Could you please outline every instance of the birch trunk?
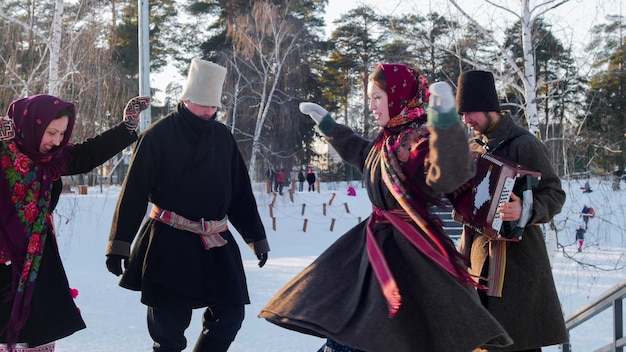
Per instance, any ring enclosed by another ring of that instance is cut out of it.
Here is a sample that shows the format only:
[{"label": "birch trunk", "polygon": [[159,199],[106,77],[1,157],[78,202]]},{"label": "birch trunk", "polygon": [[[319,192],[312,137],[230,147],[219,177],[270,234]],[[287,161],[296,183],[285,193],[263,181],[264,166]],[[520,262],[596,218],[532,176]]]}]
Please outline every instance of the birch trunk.
[{"label": "birch trunk", "polygon": [[516,75],[520,78],[523,83],[523,88],[515,84],[511,84],[512,88],[517,90],[523,97],[522,106],[524,110],[527,123],[531,132],[541,139],[541,132],[539,128],[539,121],[537,103],[537,83],[535,53],[533,39],[532,26],[535,18],[537,18],[569,1],[570,0],[549,0],[536,4],[531,10],[530,0],[520,0],[520,12],[514,11],[494,1],[488,0],[484,0],[484,2],[499,9],[512,16],[520,20],[522,32],[523,68],[517,65],[514,58],[510,57],[504,49],[504,45],[500,44],[491,32],[487,30],[482,26],[471,16],[454,0],[447,0],[458,10],[482,33],[494,43],[498,47],[501,54],[506,63]]},{"label": "birch trunk", "polygon": [[531,132],[541,139],[541,133],[539,127],[539,122],[536,95],[537,97],[537,81],[536,72],[535,53],[532,38],[532,21],[530,10],[529,0],[522,0],[522,14],[521,18],[522,38],[522,47],[524,55],[524,73],[521,77],[524,84],[524,94],[526,102],[526,117],[530,132]]},{"label": "birch trunk", "polygon": [[55,10],[52,28],[49,43],[49,51],[50,55],[49,62],[48,93],[51,95],[58,96],[60,91],[59,66],[61,48],[62,32],[62,21],[64,10],[64,0],[56,0]]}]

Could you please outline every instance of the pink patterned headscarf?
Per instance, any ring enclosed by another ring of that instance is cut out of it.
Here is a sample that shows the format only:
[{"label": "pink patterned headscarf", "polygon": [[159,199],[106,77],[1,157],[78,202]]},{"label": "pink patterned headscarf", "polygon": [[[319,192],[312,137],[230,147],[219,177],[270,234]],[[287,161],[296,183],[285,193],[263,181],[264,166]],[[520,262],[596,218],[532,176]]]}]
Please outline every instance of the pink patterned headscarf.
[{"label": "pink patterned headscarf", "polygon": [[429,100],[430,93],[428,89],[428,82],[426,78],[413,69],[403,64],[395,63],[382,64],[381,62],[375,69],[381,69],[384,73],[387,85],[386,90],[388,98],[389,115],[391,119],[387,127],[393,127],[417,120],[426,120],[426,115],[425,111]]}]

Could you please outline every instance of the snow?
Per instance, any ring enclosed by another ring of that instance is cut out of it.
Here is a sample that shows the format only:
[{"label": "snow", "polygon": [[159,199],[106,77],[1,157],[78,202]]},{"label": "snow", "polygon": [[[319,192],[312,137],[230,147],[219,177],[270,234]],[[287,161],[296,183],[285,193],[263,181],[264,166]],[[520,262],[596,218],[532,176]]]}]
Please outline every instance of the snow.
[{"label": "snow", "polygon": [[[263,184],[254,186],[260,213],[266,228],[271,250],[267,264],[262,268],[258,267],[256,258],[235,232],[244,261],[251,301],[246,307],[246,319],[229,351],[246,352],[316,351],[324,343],[322,339],[286,330],[256,317],[260,310],[276,292],[342,234],[368,216],[371,208],[365,190],[356,185],[356,197],[347,197],[345,183],[322,183],[320,192],[294,192],[292,200],[287,191],[282,195],[266,194]],[[106,270],[104,252],[108,238],[112,215],[120,191],[119,186],[105,186],[101,192],[99,186],[89,188],[86,196],[75,193],[63,194],[55,212],[60,251],[71,286],[80,291],[76,300],[88,328],[56,342],[58,352],[92,351],[151,351],[152,343],[146,327],[146,307],[139,302],[139,293],[118,287],[118,278]],[[563,186],[568,195],[567,201],[555,222],[559,232],[559,246],[549,247],[552,256],[553,272],[565,315],[569,315],[624,279],[625,227],[625,191],[613,191],[609,180],[591,179],[591,185],[595,192],[583,194],[581,188],[585,180],[564,181]],[[593,321],[574,330],[571,336],[573,351],[588,351],[610,342],[612,314],[608,310]],[[583,251],[578,253],[574,239],[575,230],[582,222],[580,212],[584,204],[595,208],[596,216],[590,220]],[[188,344],[186,351],[191,351],[201,328],[201,310],[196,310],[191,324],[186,333]],[[559,347],[548,347],[543,351],[559,351]]]}]

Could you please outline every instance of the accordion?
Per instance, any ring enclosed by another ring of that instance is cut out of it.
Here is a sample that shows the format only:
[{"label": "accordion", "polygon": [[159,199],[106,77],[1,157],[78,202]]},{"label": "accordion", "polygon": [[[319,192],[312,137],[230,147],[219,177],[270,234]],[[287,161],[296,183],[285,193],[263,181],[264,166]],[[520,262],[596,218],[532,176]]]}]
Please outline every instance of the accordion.
[{"label": "accordion", "polygon": [[[459,189],[448,196],[453,206],[453,216],[454,220],[463,224],[484,235],[496,240],[515,241],[521,240],[523,230],[532,214],[532,206],[533,200],[532,189],[536,187],[541,177],[541,173],[510,162],[492,154],[475,154],[476,168],[476,175]],[[522,199],[522,213],[519,221],[502,221],[497,210],[499,204],[510,200],[511,192],[513,192]]]}]

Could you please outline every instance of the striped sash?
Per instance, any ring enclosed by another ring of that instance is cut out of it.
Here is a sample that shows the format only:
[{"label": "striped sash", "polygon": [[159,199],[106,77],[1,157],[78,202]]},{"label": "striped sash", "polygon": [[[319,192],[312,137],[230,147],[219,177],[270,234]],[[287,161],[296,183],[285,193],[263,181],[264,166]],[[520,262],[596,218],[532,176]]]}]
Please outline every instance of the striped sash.
[{"label": "striped sash", "polygon": [[228,230],[227,216],[220,220],[204,220],[204,218],[200,219],[200,221],[192,221],[172,211],[162,209],[155,205],[153,205],[150,214],[150,218],[180,230],[191,232],[200,235],[206,250],[216,247],[221,247],[227,244],[227,241],[219,234]]},{"label": "striped sash", "polygon": [[389,317],[393,317],[397,312],[401,304],[401,297],[400,292],[383,252],[374,235],[374,225],[378,223],[391,224],[410,244],[434,263],[453,277],[466,284],[483,289],[487,288],[474,282],[473,278],[465,271],[460,271],[451,260],[456,260],[456,258],[449,258],[440,247],[446,245],[442,243],[434,243],[433,239],[422,233],[415,227],[408,223],[415,221],[402,209],[398,209],[384,210],[373,207],[373,211],[368,221],[367,228],[366,246],[369,259],[373,271],[380,285],[388,305],[389,313]]}]

